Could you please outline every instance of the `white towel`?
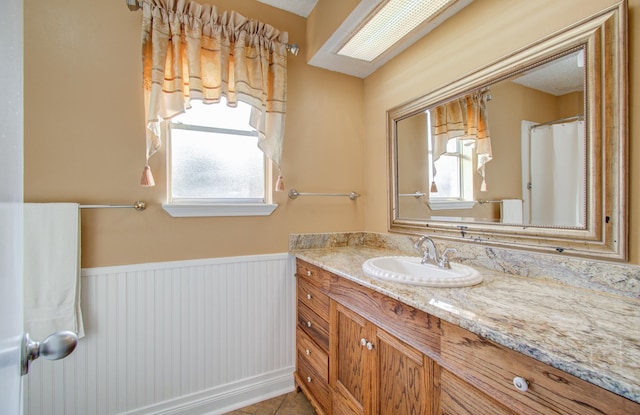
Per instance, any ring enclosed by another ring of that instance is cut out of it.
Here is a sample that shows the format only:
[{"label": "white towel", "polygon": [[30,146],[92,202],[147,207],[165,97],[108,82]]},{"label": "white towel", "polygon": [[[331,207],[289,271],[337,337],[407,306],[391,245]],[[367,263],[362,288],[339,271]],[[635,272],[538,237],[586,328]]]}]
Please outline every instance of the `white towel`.
[{"label": "white towel", "polygon": [[26,203],[24,207],[24,319],[25,331],[36,341],[41,341],[54,332],[62,330],[71,330],[83,338],[84,332],[80,304],[80,219],[78,203],[46,203],[40,204]]},{"label": "white towel", "polygon": [[523,201],[520,199],[503,199],[501,205],[501,223],[519,224],[523,224]]}]

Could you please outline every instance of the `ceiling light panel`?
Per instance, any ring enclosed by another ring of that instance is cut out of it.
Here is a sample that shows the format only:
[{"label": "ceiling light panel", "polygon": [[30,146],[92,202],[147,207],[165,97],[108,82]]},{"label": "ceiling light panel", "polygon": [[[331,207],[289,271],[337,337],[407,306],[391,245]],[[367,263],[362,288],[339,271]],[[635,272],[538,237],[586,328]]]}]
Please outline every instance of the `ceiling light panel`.
[{"label": "ceiling light panel", "polygon": [[456,0],[390,0],[371,17],[367,22],[337,53],[344,56],[371,62],[416,28],[430,20]]}]

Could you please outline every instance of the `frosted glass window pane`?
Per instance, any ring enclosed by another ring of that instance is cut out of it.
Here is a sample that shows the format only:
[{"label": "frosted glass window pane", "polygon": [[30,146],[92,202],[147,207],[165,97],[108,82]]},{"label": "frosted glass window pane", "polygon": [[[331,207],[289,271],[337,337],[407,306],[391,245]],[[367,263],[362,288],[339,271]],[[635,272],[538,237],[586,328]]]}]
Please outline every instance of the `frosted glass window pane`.
[{"label": "frosted glass window pane", "polygon": [[249,131],[255,130],[249,126],[249,122],[251,110],[251,106],[243,102],[237,102],[237,107],[229,107],[225,98],[223,96],[218,104],[205,104],[201,101],[195,100],[191,101],[191,108],[184,113],[177,116],[172,119],[172,123],[186,124]]},{"label": "frosted glass window pane", "polygon": [[449,156],[443,155],[436,161],[435,166],[437,170],[437,174],[435,180],[439,192],[432,194],[431,198],[460,198],[460,181],[459,174],[460,170],[459,163],[459,158],[454,156]]},{"label": "frosted glass window pane", "polygon": [[264,156],[257,146],[257,137],[253,137],[173,129],[171,141],[172,183],[172,196],[176,198],[197,199],[209,198],[214,199],[241,199],[246,198],[264,200]]},{"label": "frosted glass window pane", "polygon": [[[459,152],[459,139],[450,139],[447,143],[446,152],[452,154],[443,154],[435,163],[437,173],[434,179],[432,169],[429,169],[429,182],[434,180],[437,185],[438,192],[430,192],[430,200],[445,199],[462,199],[461,184],[461,168]],[[433,162],[432,138],[429,134],[428,145],[429,151],[428,160],[430,166]],[[429,122],[427,131],[432,131]],[[427,116],[428,123],[431,117]]]}]

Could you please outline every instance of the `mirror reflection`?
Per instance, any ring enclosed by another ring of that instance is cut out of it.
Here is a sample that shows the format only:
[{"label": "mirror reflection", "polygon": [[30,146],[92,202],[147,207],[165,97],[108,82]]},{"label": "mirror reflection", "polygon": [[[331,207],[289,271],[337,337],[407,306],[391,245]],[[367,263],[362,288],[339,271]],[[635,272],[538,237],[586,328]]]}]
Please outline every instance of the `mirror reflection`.
[{"label": "mirror reflection", "polygon": [[483,88],[469,92],[396,121],[397,150],[397,203],[399,219],[441,221],[483,222],[540,227],[555,227],[585,229],[587,225],[587,149],[585,125],[585,72],[586,52],[583,45],[546,60],[538,65]]}]

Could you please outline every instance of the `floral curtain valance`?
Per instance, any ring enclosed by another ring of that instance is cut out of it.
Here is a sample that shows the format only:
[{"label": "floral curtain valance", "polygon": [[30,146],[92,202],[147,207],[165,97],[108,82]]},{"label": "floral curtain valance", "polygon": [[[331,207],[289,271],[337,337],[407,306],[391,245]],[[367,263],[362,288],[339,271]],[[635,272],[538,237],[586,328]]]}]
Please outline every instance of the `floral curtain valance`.
[{"label": "floral curtain valance", "polygon": [[485,166],[492,158],[492,153],[486,106],[488,95],[488,90],[481,90],[439,106],[430,111],[431,115],[433,160],[432,170],[434,179],[431,185],[431,192],[437,192],[437,187],[435,183],[436,170],[435,163],[446,151],[447,143],[450,139],[457,138],[475,141],[475,150],[477,158],[477,171],[482,177],[481,191],[486,191]]},{"label": "floral curtain valance", "polygon": [[141,184],[145,186],[155,185],[148,160],[161,146],[161,123],[189,108],[191,99],[199,99],[206,103],[218,103],[222,95],[227,98],[228,105],[234,106],[238,100],[248,103],[253,107],[250,123],[257,130],[260,149],[280,168],[284,129],[286,98],[286,46],[289,34],[277,30],[269,25],[246,18],[233,11],[219,14],[215,6],[197,3],[189,0],[142,0],[142,45],[143,79],[146,116],[146,163],[143,173]]}]

